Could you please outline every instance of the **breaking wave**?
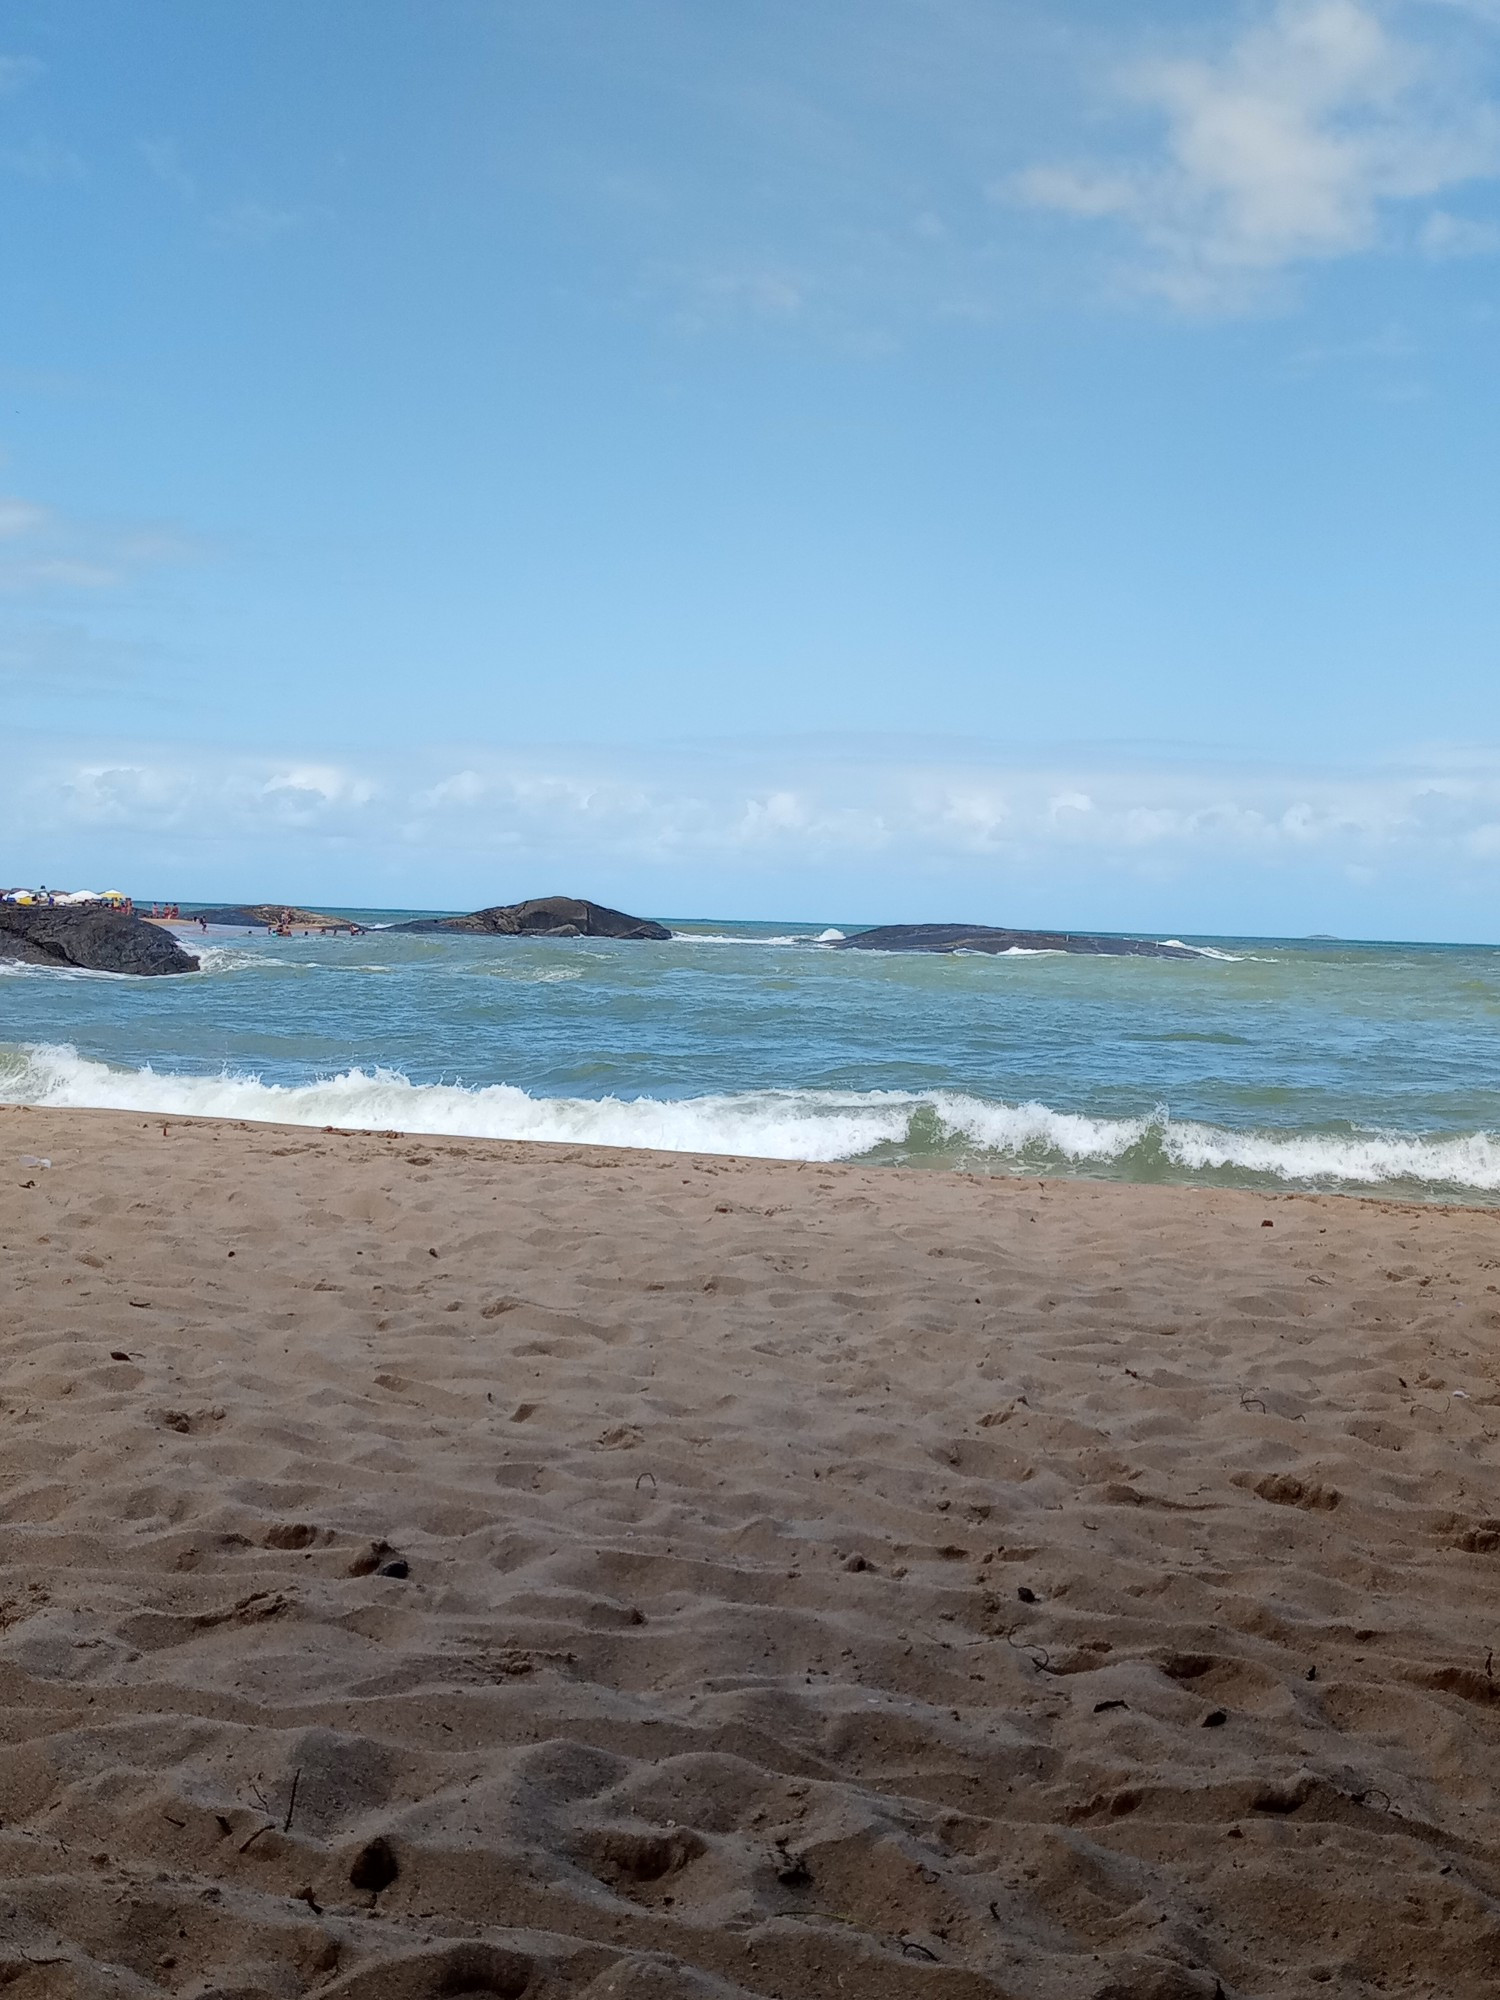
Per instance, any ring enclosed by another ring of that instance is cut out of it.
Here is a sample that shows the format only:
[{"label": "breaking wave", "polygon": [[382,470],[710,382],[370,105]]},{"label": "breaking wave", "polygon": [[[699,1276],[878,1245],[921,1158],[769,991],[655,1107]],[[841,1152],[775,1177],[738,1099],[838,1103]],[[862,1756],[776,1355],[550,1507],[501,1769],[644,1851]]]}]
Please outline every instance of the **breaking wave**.
[{"label": "breaking wave", "polygon": [[1500,1193],[1500,1136],[1487,1131],[1416,1135],[1349,1127],[1336,1131],[1236,1129],[1177,1119],[1161,1108],[1131,1119],[1061,1111],[1039,1102],[1012,1104],[957,1091],[881,1092],[767,1090],[681,1099],[544,1097],[511,1085],[421,1084],[392,1068],[356,1069],[304,1083],[279,1083],[232,1071],[203,1075],[110,1066],[57,1043],[0,1047],[0,1102],[513,1140],[535,1140],[826,1162],[843,1160],[956,1166],[999,1173],[1070,1173],[1138,1180],[1210,1179],[1228,1184],[1387,1189],[1471,1197]]},{"label": "breaking wave", "polygon": [[718,944],[748,946],[771,946],[806,945],[833,942],[846,935],[838,930],[827,930],[819,934],[804,931],[769,934],[678,930],[672,932],[672,942],[680,944]]},{"label": "breaking wave", "polygon": [[129,982],[135,975],[59,964],[41,963],[0,958],[0,977],[9,978],[52,980],[84,980]]},{"label": "breaking wave", "polygon": [[237,946],[200,942],[190,939],[183,945],[199,961],[199,973],[206,975],[271,969],[306,970],[307,963],[273,956],[263,951]]}]

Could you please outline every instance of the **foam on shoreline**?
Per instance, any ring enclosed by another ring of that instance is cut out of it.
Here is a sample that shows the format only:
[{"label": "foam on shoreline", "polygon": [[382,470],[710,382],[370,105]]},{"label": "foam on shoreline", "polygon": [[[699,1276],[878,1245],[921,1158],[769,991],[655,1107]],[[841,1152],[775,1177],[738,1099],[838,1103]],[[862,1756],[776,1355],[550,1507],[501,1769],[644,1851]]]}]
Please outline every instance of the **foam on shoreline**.
[{"label": "foam on shoreline", "polygon": [[418,1083],[392,1068],[354,1069],[300,1083],[279,1083],[231,1070],[199,1075],[106,1065],[62,1044],[0,1048],[0,1102],[521,1141],[539,1141],[823,1162],[858,1160],[945,1164],[1003,1173],[1091,1172],[1144,1181],[1209,1175],[1331,1189],[1402,1189],[1461,1198],[1500,1193],[1500,1137],[1485,1130],[1434,1135],[1355,1129],[1327,1132],[1228,1128],[1174,1117],[1161,1106],[1135,1117],[1094,1116],[1034,1102],[1009,1103],[962,1092],[774,1090],[677,1098],[542,1096],[509,1084]]}]

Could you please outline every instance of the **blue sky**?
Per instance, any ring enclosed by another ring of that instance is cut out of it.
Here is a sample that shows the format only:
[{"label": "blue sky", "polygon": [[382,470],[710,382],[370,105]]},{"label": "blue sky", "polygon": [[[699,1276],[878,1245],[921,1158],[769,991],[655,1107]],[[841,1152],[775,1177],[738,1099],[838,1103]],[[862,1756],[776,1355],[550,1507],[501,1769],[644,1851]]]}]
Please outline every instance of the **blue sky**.
[{"label": "blue sky", "polygon": [[1054,0],[745,0],[505,0],[11,4],[0,38],[0,682],[13,748],[0,807],[0,875],[172,894],[456,906],[566,888],[666,914],[951,917],[1115,928],[1500,938],[1500,506],[1500,0]]}]

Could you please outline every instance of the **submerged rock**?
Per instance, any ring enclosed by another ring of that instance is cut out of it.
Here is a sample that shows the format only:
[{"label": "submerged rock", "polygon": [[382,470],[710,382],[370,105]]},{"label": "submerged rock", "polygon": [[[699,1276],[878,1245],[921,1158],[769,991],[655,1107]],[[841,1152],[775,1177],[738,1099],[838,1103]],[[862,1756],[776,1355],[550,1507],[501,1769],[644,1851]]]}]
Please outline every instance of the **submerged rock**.
[{"label": "submerged rock", "polygon": [[1189,947],[1141,939],[1082,934],[1048,933],[963,924],[888,925],[850,935],[830,948],[838,950],[876,950],[898,952],[950,953],[964,951],[998,955],[1012,950],[1064,952],[1078,954],[1188,959],[1200,956]]},{"label": "submerged rock", "polygon": [[630,940],[668,941],[673,933],[660,924],[581,899],[558,896],[488,908],[460,916],[417,919],[389,927],[395,932],[416,934],[452,933],[549,938],[598,937]]},{"label": "submerged rock", "polygon": [[101,905],[39,907],[0,904],[0,960],[145,976],[188,973],[198,970],[199,960],[185,951],[171,933],[135,914]]}]

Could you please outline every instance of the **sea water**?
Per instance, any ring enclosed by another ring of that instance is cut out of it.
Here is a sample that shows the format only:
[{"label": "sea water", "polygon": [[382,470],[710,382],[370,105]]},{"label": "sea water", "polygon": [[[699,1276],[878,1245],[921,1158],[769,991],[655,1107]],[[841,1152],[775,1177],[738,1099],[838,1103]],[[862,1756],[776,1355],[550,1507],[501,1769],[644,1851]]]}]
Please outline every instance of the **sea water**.
[{"label": "sea water", "polygon": [[[217,931],[185,940],[203,964],[191,977],[136,979],[0,965],[0,1101],[407,1131],[1030,1174],[1361,1192],[1450,1201],[1500,1201],[1500,948],[1198,938],[1190,959],[1033,954],[932,956],[836,951],[824,933],[855,926],[691,922],[667,943],[399,935],[374,927],[357,937],[290,939]],[[362,913],[375,927],[401,913]]]}]

